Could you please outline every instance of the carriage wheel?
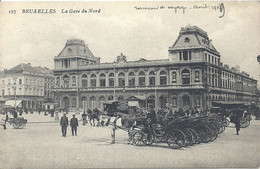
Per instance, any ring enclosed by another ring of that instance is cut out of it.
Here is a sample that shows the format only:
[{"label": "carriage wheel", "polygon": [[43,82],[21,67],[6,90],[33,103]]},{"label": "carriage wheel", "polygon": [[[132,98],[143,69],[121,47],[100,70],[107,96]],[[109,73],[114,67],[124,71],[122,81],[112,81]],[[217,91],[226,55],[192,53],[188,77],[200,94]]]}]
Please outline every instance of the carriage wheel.
[{"label": "carriage wheel", "polygon": [[136,132],[133,136],[133,143],[138,146],[144,146],[146,143],[146,138],[144,133],[142,132]]},{"label": "carriage wheel", "polygon": [[247,127],[247,123],[245,118],[242,118],[240,121],[241,128],[243,128]]},{"label": "carriage wheel", "polygon": [[20,128],[19,127],[19,123],[13,123],[13,127],[16,129]]},{"label": "carriage wheel", "polygon": [[152,145],[153,144],[155,140],[155,136],[152,134],[148,134],[146,137],[146,145]]},{"label": "carriage wheel", "polygon": [[228,127],[230,123],[231,122],[227,119],[224,119],[223,123],[224,125],[224,127]]},{"label": "carriage wheel", "polygon": [[179,130],[172,130],[168,132],[165,139],[166,139],[167,144],[173,149],[179,149],[184,145],[185,141],[185,135]]}]

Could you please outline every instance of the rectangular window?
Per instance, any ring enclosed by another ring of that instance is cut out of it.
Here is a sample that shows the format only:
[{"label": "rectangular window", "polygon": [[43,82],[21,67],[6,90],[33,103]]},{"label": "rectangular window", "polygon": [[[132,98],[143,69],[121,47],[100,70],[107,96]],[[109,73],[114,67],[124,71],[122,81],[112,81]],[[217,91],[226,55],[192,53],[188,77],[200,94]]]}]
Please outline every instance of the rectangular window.
[{"label": "rectangular window", "polygon": [[8,79],[8,85],[12,84],[11,83],[11,79]]},{"label": "rectangular window", "polygon": [[208,55],[208,61],[210,64],[211,59],[210,61],[210,55]]},{"label": "rectangular window", "polygon": [[207,53],[205,53],[205,57],[204,58],[206,59],[204,59],[207,63]]},{"label": "rectangular window", "polygon": [[19,84],[22,84],[22,79],[19,79]]},{"label": "rectangular window", "polygon": [[5,94],[5,90],[3,88],[2,90],[2,96],[6,95]]}]

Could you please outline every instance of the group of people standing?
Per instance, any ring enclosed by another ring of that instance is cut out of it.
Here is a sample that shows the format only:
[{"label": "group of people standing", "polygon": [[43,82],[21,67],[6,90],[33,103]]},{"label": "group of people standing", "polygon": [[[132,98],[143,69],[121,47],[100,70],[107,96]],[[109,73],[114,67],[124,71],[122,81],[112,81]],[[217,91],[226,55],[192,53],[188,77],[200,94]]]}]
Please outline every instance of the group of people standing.
[{"label": "group of people standing", "polygon": [[[62,136],[65,137],[66,137],[67,132],[67,128],[69,124],[68,117],[67,117],[65,112],[61,118],[60,123],[60,124],[62,132]],[[70,121],[70,125],[72,133],[72,136],[75,136],[73,135],[77,136],[77,134],[78,120],[75,116],[75,114],[71,115],[73,116]]]}]

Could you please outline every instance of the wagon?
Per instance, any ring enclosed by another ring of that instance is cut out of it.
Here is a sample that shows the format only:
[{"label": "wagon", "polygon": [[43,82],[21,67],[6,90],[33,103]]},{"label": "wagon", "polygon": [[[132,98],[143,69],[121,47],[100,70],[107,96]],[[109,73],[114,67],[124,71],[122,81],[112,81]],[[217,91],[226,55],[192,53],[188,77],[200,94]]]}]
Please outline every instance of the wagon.
[{"label": "wagon", "polygon": [[27,121],[28,120],[23,118],[25,117],[19,117],[15,118],[10,118],[9,121],[10,125],[11,125],[16,129],[21,129],[26,125]]}]

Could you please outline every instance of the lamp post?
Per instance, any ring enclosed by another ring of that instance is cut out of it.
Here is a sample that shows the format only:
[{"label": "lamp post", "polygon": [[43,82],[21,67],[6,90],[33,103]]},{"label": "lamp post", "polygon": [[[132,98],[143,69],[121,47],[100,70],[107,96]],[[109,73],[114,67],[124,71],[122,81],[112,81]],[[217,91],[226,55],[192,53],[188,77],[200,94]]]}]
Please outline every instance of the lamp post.
[{"label": "lamp post", "polygon": [[114,68],[114,82],[113,95],[113,99],[115,102],[115,76],[116,78],[115,73],[115,63],[116,65],[115,60],[113,64]]},{"label": "lamp post", "polygon": [[14,87],[13,87],[15,94],[14,92],[15,98],[15,103],[14,106],[16,111],[16,79],[18,78],[14,77],[13,80],[14,82],[13,83]]},{"label": "lamp post", "polygon": [[155,70],[155,80],[154,81],[155,85],[154,83],[155,89],[155,97],[154,98],[155,102],[153,103],[155,103],[154,107],[156,110],[157,102],[157,96],[156,83],[156,76],[157,72]]}]

